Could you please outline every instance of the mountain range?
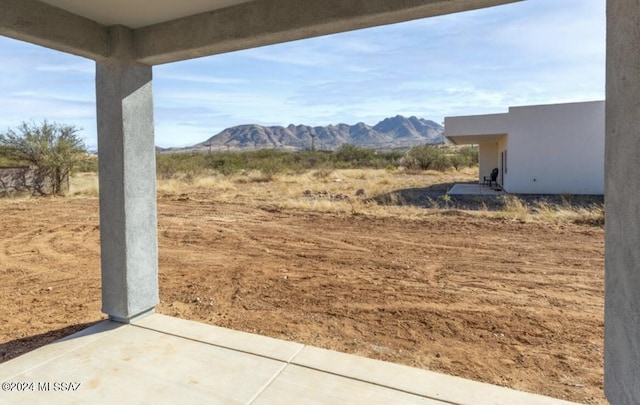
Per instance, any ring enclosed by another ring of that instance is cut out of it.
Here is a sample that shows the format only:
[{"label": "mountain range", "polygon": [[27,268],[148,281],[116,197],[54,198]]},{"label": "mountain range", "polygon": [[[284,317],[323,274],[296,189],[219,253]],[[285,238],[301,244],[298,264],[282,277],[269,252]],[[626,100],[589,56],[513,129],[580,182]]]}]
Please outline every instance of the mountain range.
[{"label": "mountain range", "polygon": [[444,128],[438,123],[413,116],[408,118],[398,115],[391,118],[387,118],[373,126],[360,122],[354,125],[342,124],[323,126],[290,125],[286,127],[280,126],[264,126],[255,124],[241,125],[228,128],[201,143],[183,148],[157,148],[160,153],[185,152],[227,151],[241,151],[263,149],[273,149],[295,151],[305,150],[313,148],[317,150],[333,150],[344,144],[352,144],[362,147],[377,149],[387,149],[409,147],[429,143],[442,143],[444,139]]}]

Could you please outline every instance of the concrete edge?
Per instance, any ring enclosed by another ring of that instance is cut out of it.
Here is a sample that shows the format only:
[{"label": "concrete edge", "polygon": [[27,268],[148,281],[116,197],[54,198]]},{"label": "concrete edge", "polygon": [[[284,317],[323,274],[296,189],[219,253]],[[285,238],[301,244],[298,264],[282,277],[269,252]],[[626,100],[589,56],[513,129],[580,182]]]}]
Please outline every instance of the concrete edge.
[{"label": "concrete edge", "polygon": [[299,343],[281,340],[250,333],[237,331],[216,326],[172,317],[160,314],[153,314],[131,323],[135,326],[204,343],[284,362],[290,362],[305,346]]},{"label": "concrete edge", "polygon": [[476,197],[489,198],[494,198],[492,199],[502,196],[510,194],[503,190],[498,191],[489,187],[484,186],[477,184],[470,185],[475,189],[477,185],[478,192],[471,192],[464,190],[469,185],[465,184],[456,183],[448,190],[446,194],[458,198],[462,198],[467,197],[472,198]]},{"label": "concrete edge", "polygon": [[411,367],[308,346],[306,346],[291,362],[291,364],[305,367],[361,381],[428,398],[463,405],[485,405],[508,404],[537,405],[569,405],[574,403],[558,399],[466,379]]}]

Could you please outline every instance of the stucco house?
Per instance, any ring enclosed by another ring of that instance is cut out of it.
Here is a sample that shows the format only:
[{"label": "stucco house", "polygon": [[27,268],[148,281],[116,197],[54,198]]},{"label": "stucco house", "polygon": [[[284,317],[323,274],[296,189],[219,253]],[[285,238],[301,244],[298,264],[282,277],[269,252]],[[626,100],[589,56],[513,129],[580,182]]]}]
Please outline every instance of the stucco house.
[{"label": "stucco house", "polygon": [[489,176],[494,168],[499,168],[497,183],[508,193],[527,194],[578,194],[599,195],[604,194],[605,101],[591,101],[585,102],[545,105],[510,107],[507,113],[483,115],[450,117],[445,118],[445,137],[454,144],[470,144],[479,145],[479,182]]}]

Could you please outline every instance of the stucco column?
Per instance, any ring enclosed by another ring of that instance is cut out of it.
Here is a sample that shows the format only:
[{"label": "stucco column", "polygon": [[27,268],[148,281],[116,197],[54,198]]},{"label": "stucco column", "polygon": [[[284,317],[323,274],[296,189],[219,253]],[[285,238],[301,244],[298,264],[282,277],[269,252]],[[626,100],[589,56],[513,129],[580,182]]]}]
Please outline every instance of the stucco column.
[{"label": "stucco column", "polygon": [[606,213],[605,308],[605,393],[611,404],[640,404],[640,2],[636,0],[607,0],[607,52],[605,172]]},{"label": "stucco column", "polygon": [[152,92],[152,67],[133,61],[133,34],[128,28],[114,26],[111,30],[111,58],[97,61],[96,77],[100,203],[101,266],[102,276],[102,310],[114,320],[124,322],[153,311],[158,302],[156,182]]}]

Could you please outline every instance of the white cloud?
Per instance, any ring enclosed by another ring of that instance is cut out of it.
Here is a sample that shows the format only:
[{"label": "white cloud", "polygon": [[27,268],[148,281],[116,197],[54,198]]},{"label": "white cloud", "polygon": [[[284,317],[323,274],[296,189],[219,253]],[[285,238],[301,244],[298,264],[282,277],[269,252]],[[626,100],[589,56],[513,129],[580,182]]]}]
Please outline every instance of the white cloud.
[{"label": "white cloud", "polygon": [[93,76],[95,75],[95,67],[93,63],[85,60],[85,63],[62,63],[54,65],[48,64],[44,64],[36,66],[32,66],[34,71],[43,72],[52,72],[68,74],[72,73]]},{"label": "white cloud", "polygon": [[163,66],[155,68],[154,79],[156,82],[160,80],[170,82],[179,82],[172,84],[178,86],[183,82],[197,83],[199,85],[206,84],[229,85],[239,85],[246,84],[247,80],[242,78],[226,77],[217,76],[210,74],[192,74],[188,72],[178,70],[170,72],[163,70],[161,70]]}]

